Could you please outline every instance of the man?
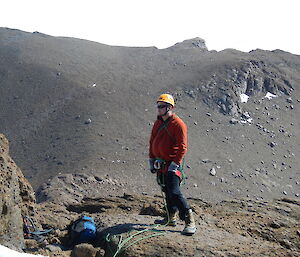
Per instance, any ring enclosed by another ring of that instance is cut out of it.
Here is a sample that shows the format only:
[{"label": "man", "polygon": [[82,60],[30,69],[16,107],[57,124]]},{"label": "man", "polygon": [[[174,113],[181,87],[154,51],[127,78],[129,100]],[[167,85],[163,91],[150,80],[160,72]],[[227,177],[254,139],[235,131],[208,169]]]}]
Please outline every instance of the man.
[{"label": "man", "polygon": [[158,116],[153,126],[150,139],[149,154],[149,165],[152,173],[157,173],[166,196],[167,208],[168,214],[166,218],[158,223],[171,226],[176,226],[176,215],[178,210],[180,219],[185,221],[185,227],[182,233],[188,235],[194,234],[196,230],[193,213],[186,200],[180,191],[181,173],[181,167],[182,161],[187,149],[187,128],[184,122],[172,112],[175,106],[174,99],[170,94],[161,94],[157,101],[157,106]]}]

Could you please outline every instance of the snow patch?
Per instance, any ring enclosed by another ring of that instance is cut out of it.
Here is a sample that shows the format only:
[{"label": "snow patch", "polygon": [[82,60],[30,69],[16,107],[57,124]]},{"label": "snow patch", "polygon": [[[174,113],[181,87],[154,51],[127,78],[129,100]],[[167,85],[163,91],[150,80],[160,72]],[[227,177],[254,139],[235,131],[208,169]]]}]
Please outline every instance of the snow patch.
[{"label": "snow patch", "polygon": [[47,256],[37,255],[29,254],[25,253],[21,253],[8,248],[4,246],[0,245],[0,257],[45,257]]},{"label": "snow patch", "polygon": [[241,94],[240,95],[241,103],[247,103],[249,98],[249,96],[243,93]]},{"label": "snow patch", "polygon": [[265,98],[268,98],[266,99],[271,100],[273,98],[278,97],[278,96],[273,94],[269,92],[267,92],[265,96]]}]

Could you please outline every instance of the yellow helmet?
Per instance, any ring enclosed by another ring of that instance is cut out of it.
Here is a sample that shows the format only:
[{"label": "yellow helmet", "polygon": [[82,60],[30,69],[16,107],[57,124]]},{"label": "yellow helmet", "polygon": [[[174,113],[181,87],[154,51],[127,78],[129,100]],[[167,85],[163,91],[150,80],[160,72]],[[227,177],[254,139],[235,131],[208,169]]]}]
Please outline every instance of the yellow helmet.
[{"label": "yellow helmet", "polygon": [[168,94],[161,94],[158,99],[157,102],[164,102],[169,104],[173,106],[174,108],[175,104],[174,99],[172,95]]}]

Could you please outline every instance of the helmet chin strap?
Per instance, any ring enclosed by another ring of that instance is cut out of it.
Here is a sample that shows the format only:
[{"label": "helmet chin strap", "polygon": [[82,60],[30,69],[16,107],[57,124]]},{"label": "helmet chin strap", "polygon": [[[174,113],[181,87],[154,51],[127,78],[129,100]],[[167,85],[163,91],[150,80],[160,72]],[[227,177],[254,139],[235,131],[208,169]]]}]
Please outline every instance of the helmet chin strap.
[{"label": "helmet chin strap", "polygon": [[164,116],[170,111],[170,107],[167,107],[165,113],[159,116]]}]

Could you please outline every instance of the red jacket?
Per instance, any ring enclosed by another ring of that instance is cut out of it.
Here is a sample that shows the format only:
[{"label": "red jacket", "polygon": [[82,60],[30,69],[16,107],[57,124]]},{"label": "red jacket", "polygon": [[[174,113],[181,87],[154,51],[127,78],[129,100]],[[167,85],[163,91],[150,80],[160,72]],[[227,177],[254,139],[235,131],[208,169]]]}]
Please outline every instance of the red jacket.
[{"label": "red jacket", "polygon": [[182,162],[183,157],[187,150],[187,128],[184,122],[177,116],[174,113],[169,119],[165,121],[167,124],[165,128],[159,129],[164,121],[163,121],[161,117],[158,117],[153,126],[150,139],[149,156],[151,158],[159,158],[164,160],[168,162],[174,161],[178,165]]}]

